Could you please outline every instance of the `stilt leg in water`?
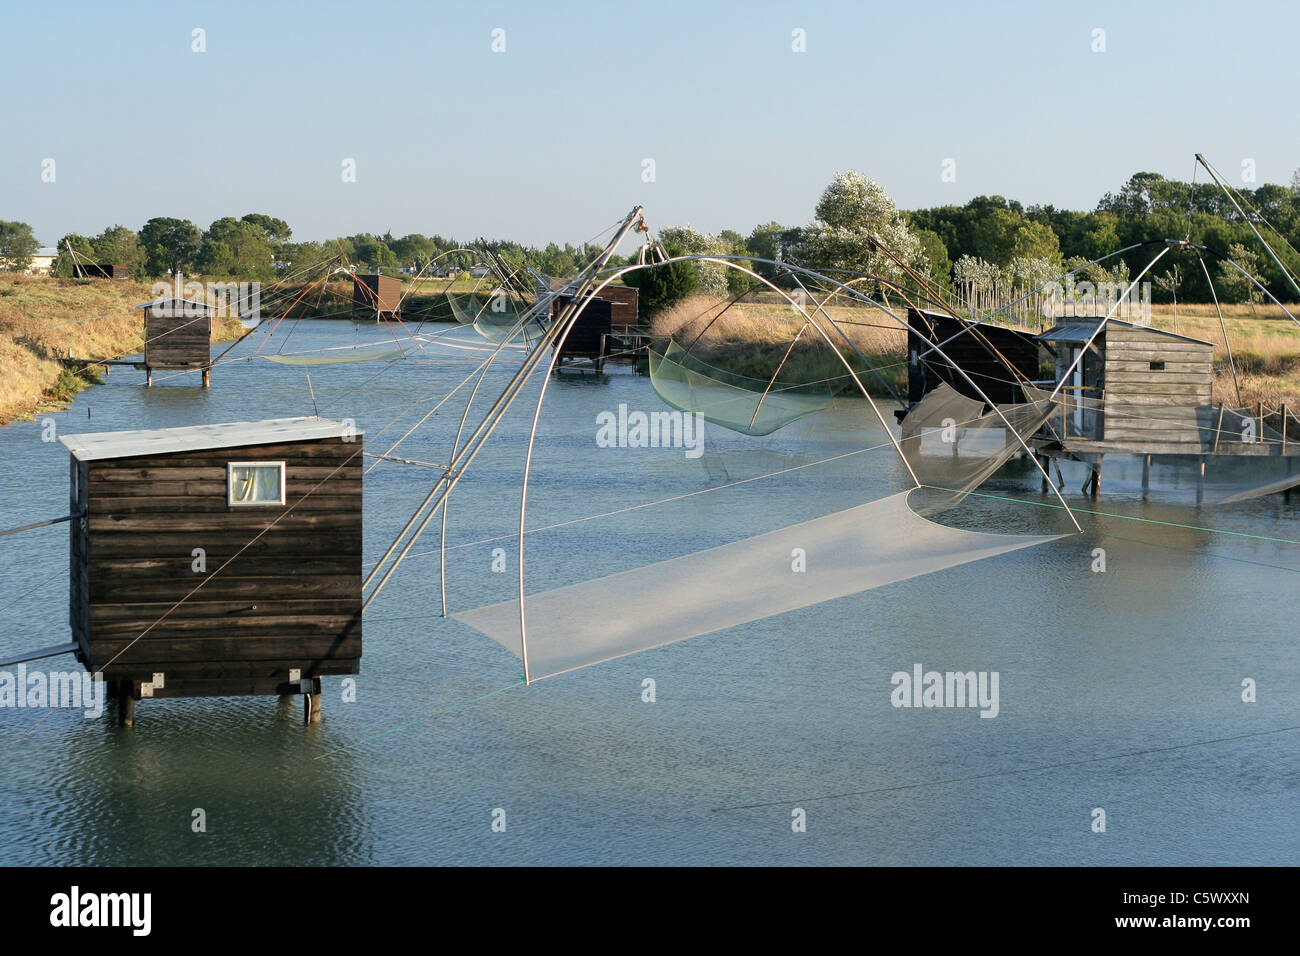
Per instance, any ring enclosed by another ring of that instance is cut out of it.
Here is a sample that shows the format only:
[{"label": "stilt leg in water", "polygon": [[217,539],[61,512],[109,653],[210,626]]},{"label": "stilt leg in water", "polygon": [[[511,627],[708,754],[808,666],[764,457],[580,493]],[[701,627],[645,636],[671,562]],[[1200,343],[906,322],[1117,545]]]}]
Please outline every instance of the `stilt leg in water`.
[{"label": "stilt leg in water", "polygon": [[134,724],[136,701],[131,692],[131,686],[129,682],[120,682],[118,686],[117,699],[117,722],[119,727],[130,727]]}]

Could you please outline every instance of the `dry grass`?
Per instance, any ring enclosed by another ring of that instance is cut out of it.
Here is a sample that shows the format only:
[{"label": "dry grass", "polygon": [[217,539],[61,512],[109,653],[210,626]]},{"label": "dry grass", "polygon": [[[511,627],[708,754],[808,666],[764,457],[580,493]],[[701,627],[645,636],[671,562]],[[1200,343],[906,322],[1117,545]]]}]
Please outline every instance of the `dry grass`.
[{"label": "dry grass", "polygon": [[[659,341],[669,336],[704,361],[756,379],[770,379],[780,365],[780,381],[796,383],[830,380],[842,389],[852,384],[839,357],[815,329],[807,328],[786,359],[787,348],[804,324],[804,317],[787,305],[744,300],[722,311],[728,300],[695,295],[651,319],[651,332]],[[864,308],[836,306],[827,309],[851,342],[867,358],[865,363],[852,349],[838,341],[839,349],[873,393],[885,392],[878,379],[868,372],[868,362],[898,391],[906,385],[906,332],[881,312]]]},{"label": "dry grass", "polygon": [[[0,423],[6,423],[55,404],[68,402],[76,391],[100,379],[100,371],[94,367],[75,373],[56,360],[70,352],[77,358],[112,359],[142,348],[142,315],[135,307],[153,298],[149,284],[103,280],[13,276],[0,274]],[[233,318],[214,322],[214,340],[228,340],[242,333],[242,325]]]},{"label": "dry grass", "polygon": [[[1300,411],[1300,328],[1272,305],[1223,305],[1223,327],[1213,304],[1179,305],[1176,326],[1172,306],[1152,306],[1152,326],[1215,343],[1214,399],[1233,404],[1239,403],[1222,331],[1225,326],[1240,389],[1240,403],[1249,406],[1263,402],[1271,408],[1285,403]],[[1300,306],[1287,305],[1288,309],[1300,319]]]}]

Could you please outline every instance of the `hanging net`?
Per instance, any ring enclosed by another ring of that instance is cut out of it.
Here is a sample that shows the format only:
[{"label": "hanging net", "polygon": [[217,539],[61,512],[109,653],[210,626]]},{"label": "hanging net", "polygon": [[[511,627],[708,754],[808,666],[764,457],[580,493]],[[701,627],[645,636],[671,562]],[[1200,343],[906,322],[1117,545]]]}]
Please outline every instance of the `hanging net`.
[{"label": "hanging net", "polygon": [[831,401],[832,393],[828,385],[792,385],[751,378],[711,366],[689,353],[670,338],[662,353],[653,347],[648,350],[650,378],[656,393],[669,405],[684,412],[701,414],[704,420],[743,434],[755,436],[767,435],[787,424],[821,410]]},{"label": "hanging net", "polygon": [[[910,491],[717,547],[616,574],[528,596],[525,602],[529,676],[537,679],[777,615],[981,559],[1054,540],[1061,535],[1034,536],[995,534],[950,528],[925,520],[908,505]],[[516,599],[453,615],[522,658],[520,602]],[[801,548],[806,557],[806,571],[792,572],[792,550]]]},{"label": "hanging net", "polygon": [[538,330],[534,323],[527,323],[523,328],[517,329],[520,318],[516,303],[503,293],[480,297],[472,295],[459,297],[449,292],[445,294],[453,315],[460,324],[472,326],[478,334],[488,341],[495,343],[506,342],[528,344]]},{"label": "hanging net", "polygon": [[927,514],[953,507],[992,476],[1000,467],[1025,448],[1020,439],[1027,440],[1042,428],[1055,409],[1055,402],[1044,397],[1026,403],[1000,406],[995,411],[981,401],[964,396],[945,383],[927,394],[903,419],[900,444],[903,455],[920,484],[934,492],[917,509]]}]

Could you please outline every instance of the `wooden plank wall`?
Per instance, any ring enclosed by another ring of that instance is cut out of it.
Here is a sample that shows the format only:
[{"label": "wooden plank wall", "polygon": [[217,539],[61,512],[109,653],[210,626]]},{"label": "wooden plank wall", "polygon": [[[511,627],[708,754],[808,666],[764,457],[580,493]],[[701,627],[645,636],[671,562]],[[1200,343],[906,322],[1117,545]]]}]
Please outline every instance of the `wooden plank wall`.
[{"label": "wooden plank wall", "polygon": [[573,356],[589,357],[601,354],[602,334],[610,332],[613,302],[602,298],[594,298],[586,305],[567,337],[558,360],[561,364],[567,358]]},{"label": "wooden plank wall", "polygon": [[380,275],[357,275],[354,289],[353,308],[354,313],[365,313],[373,317],[375,313],[397,314],[402,294],[402,282],[395,277]]},{"label": "wooden plank wall", "polygon": [[211,357],[211,315],[206,309],[195,311],[174,307],[179,314],[160,314],[153,308],[146,309],[145,334],[145,364],[156,369],[198,367],[207,366]]},{"label": "wooden plank wall", "polygon": [[[72,637],[81,647],[80,658],[85,662],[89,653],[88,638],[89,584],[87,564],[88,554],[88,523],[83,519],[74,517],[70,522],[70,572],[69,621]],[[70,515],[85,514],[88,500],[88,464],[78,461],[75,456],[70,456],[70,484],[72,491],[70,498]]]},{"label": "wooden plank wall", "polygon": [[634,327],[638,325],[639,317],[639,290],[635,288],[610,285],[601,290],[600,297],[613,303],[611,311],[611,325],[616,326],[627,326]]},{"label": "wooden plank wall", "polygon": [[[274,693],[287,682],[289,668],[301,668],[303,677],[357,672],[361,652],[362,442],[336,439],[96,461],[89,466],[88,634],[93,668],[120,654],[105,670],[105,680],[148,680],[155,671],[167,674],[164,695]],[[228,461],[279,461],[286,461],[286,506],[229,507],[225,501]],[[195,548],[206,552],[206,573],[194,571]],[[159,623],[159,618],[203,581],[203,586]]]},{"label": "wooden plank wall", "polygon": [[[1112,325],[1106,329],[1105,398],[1105,441],[1176,442],[1199,445],[1202,439],[1195,408],[1212,403],[1212,346],[1174,339],[1146,329]],[[1164,362],[1164,369],[1151,369],[1152,362]]]}]

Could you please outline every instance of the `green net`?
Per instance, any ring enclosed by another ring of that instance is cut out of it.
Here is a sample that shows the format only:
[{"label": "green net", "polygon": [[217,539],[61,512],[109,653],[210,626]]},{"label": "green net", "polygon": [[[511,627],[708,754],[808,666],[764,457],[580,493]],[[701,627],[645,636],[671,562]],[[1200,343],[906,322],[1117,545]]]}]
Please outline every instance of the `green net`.
[{"label": "green net", "polygon": [[651,382],[657,394],[669,405],[684,412],[701,414],[706,421],[746,435],[763,436],[822,409],[831,401],[832,393],[828,385],[795,385],[752,378],[712,366],[695,357],[670,339],[662,352],[652,348],[648,350]]},{"label": "green net", "polygon": [[448,292],[446,297],[453,315],[460,324],[472,326],[485,340],[496,343],[507,342],[528,344],[533,336],[528,328],[516,329],[521,317],[515,303],[503,293],[499,292],[489,296],[466,295],[458,296]]}]

